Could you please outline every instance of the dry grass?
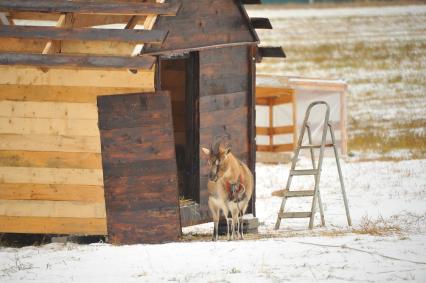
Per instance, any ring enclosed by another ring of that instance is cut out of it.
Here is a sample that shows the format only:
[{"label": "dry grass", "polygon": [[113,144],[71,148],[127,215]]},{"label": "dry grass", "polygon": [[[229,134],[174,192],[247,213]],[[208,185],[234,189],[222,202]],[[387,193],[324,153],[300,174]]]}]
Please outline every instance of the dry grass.
[{"label": "dry grass", "polygon": [[392,223],[390,221],[386,220],[381,217],[375,220],[372,219],[367,216],[363,216],[360,223],[359,228],[356,228],[352,230],[353,233],[360,234],[367,234],[375,236],[384,236],[396,234],[401,234],[402,230],[400,226]]},{"label": "dry grass", "polygon": [[[284,17],[271,18],[271,23],[279,28],[275,33],[260,30],[260,37],[265,45],[282,45],[288,57],[284,63],[275,59],[266,59],[258,67],[259,73],[291,75],[310,77],[336,78],[346,80],[349,85],[349,94],[347,99],[348,121],[348,151],[373,152],[387,159],[393,152],[400,151],[407,152],[406,156],[396,158],[426,158],[426,111],[419,111],[426,108],[426,78],[424,74],[426,70],[426,40],[422,34],[426,17],[424,14],[413,15],[400,13],[400,15],[353,15],[345,17],[298,17],[288,19]],[[384,4],[380,1],[362,1],[355,4],[379,5]],[[392,3],[386,3],[391,5],[408,4],[408,2],[397,1]],[[425,2],[413,1],[418,4]],[[276,32],[283,33],[277,36]]]},{"label": "dry grass", "polygon": [[[255,240],[279,238],[309,237],[339,237],[351,234],[358,234],[376,236],[382,236],[397,235],[404,236],[404,230],[398,225],[393,223],[389,220],[385,220],[384,218],[380,217],[374,220],[368,216],[364,216],[358,226],[354,228],[344,229],[339,228],[331,229],[316,228],[312,230],[284,230],[272,231],[267,233],[249,234],[245,234],[245,240]],[[185,242],[202,241],[202,242],[211,241],[211,233],[195,233],[193,234],[186,234],[182,236],[181,241]],[[226,236],[220,236],[218,240],[226,240]]]}]

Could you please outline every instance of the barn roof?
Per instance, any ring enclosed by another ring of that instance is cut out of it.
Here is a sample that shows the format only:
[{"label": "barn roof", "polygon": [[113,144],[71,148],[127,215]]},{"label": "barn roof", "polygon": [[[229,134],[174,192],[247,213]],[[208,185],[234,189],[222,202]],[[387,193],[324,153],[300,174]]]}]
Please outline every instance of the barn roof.
[{"label": "barn roof", "polygon": [[154,26],[155,29],[165,29],[170,32],[161,46],[147,45],[144,50],[144,53],[153,54],[158,53],[186,51],[231,45],[246,44],[258,44],[259,40],[250,20],[243,6],[240,1],[219,0],[199,0],[195,1],[191,0],[170,0],[170,4],[180,2],[182,5],[178,14],[174,17],[162,17],[158,19]]},{"label": "barn roof", "polygon": [[[238,1],[222,0],[167,0],[145,0],[140,3],[109,0],[92,2],[58,0],[0,0],[0,65],[36,66],[44,70],[55,67],[61,67],[99,69],[151,69],[156,60],[153,54],[170,53],[236,45],[259,45],[259,40],[255,29],[272,29],[268,18],[249,18],[244,7],[245,4],[260,4],[260,0],[242,0]],[[257,56],[259,60],[263,57],[285,57],[281,47],[259,47]]]},{"label": "barn roof", "polygon": [[104,2],[57,1],[53,0],[0,0],[0,52],[0,65],[10,65],[39,66],[44,69],[57,66],[111,69],[129,68],[140,69],[150,69],[155,62],[155,57],[139,55],[142,44],[162,44],[169,31],[151,29],[158,16],[175,16],[180,8],[180,2],[166,3],[155,3],[155,1],[145,1],[141,3],[128,3],[116,1]]}]

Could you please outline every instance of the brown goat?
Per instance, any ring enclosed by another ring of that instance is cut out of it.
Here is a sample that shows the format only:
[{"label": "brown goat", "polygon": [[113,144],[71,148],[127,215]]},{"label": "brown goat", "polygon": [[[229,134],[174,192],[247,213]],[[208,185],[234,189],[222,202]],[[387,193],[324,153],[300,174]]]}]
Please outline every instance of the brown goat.
[{"label": "brown goat", "polygon": [[203,153],[208,157],[208,162],[210,169],[208,186],[209,198],[208,204],[214,221],[214,226],[212,240],[218,240],[218,225],[221,209],[227,221],[227,238],[230,239],[229,226],[229,219],[228,214],[231,213],[232,239],[235,239],[235,228],[237,228],[237,237],[243,239],[243,228],[240,235],[240,222],[242,226],[242,218],[246,211],[253,192],[253,175],[247,166],[233,155],[229,146],[225,143],[221,142],[216,142],[210,149],[202,148]]}]

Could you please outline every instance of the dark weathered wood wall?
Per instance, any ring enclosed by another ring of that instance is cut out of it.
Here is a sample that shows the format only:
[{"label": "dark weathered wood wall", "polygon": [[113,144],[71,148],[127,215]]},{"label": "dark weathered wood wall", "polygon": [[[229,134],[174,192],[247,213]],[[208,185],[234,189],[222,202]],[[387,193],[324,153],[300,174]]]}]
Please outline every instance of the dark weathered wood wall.
[{"label": "dark weathered wood wall", "polygon": [[102,96],[98,97],[99,124],[101,140],[103,173],[108,234],[111,242],[120,244],[151,243],[177,240],[180,233],[180,220],[179,215],[175,152],[172,123],[170,96],[166,93],[131,94],[133,95]]},{"label": "dark weathered wood wall", "polygon": [[161,60],[160,66],[161,70],[161,86],[163,90],[169,91],[171,97],[173,120],[173,125],[175,144],[179,188],[180,196],[184,195],[186,170],[185,166],[186,156],[186,116],[187,114],[185,101],[186,91],[186,63],[185,59],[177,59],[175,60]]},{"label": "dark weathered wood wall", "polygon": [[155,24],[153,29],[163,29],[169,31],[168,36],[161,46],[150,46],[143,51],[149,53],[172,51],[187,49],[197,50],[201,47],[207,47],[216,45],[246,43],[256,41],[249,28],[249,23],[241,9],[240,2],[236,0],[169,0],[170,3],[182,2],[182,6],[175,17],[160,17]]},{"label": "dark weathered wood wall", "polygon": [[[250,46],[237,46],[201,51],[199,56],[200,66],[200,84],[199,89],[200,93],[199,104],[200,126],[200,146],[208,146],[216,136],[228,136],[230,139],[233,153],[246,164],[251,162],[250,129],[249,125],[250,119],[251,73]],[[207,213],[208,209],[207,203],[208,199],[207,185],[208,177],[208,166],[204,158],[200,158],[200,202],[202,213]]]}]

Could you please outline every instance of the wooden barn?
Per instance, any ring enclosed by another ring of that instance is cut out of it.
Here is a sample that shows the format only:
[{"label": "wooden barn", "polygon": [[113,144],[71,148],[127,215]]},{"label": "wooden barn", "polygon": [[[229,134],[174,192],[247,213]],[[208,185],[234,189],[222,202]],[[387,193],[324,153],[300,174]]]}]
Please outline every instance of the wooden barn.
[{"label": "wooden barn", "polygon": [[[200,156],[200,146],[207,146],[216,136],[227,136],[231,141],[233,153],[255,170],[255,90],[256,62],[267,56],[284,57],[280,47],[261,47],[254,28],[272,28],[267,18],[248,18],[244,5],[259,4],[260,0],[208,0],[132,1],[106,1],[0,0],[0,233],[29,233],[95,235],[107,235],[112,243],[147,243],[177,240],[181,233],[181,227],[210,221],[207,204],[207,163]],[[255,195],[248,212],[255,214]]]}]

